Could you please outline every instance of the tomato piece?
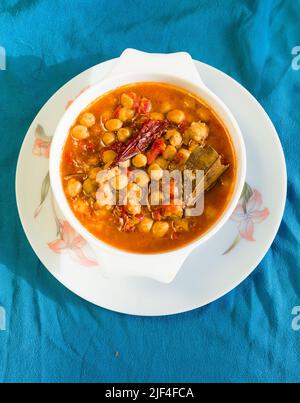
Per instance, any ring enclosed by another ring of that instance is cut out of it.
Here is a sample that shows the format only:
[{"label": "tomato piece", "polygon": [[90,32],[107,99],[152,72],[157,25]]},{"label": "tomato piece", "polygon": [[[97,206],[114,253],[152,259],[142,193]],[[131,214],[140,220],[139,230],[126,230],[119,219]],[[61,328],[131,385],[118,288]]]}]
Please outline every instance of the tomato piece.
[{"label": "tomato piece", "polygon": [[157,210],[152,211],[152,216],[153,220],[157,221],[161,221],[162,217],[162,214],[160,209],[155,209]]},{"label": "tomato piece", "polygon": [[113,116],[114,118],[118,118],[119,116],[120,111],[122,107],[122,105],[118,105],[115,110],[114,109]]},{"label": "tomato piece", "polygon": [[185,158],[183,154],[179,153],[178,152],[174,160],[174,162],[177,164],[181,164],[184,160]]},{"label": "tomato piece", "polygon": [[155,140],[151,147],[151,148],[147,153],[147,162],[149,165],[153,163],[155,159],[165,151],[166,147],[166,145],[163,139],[159,138]]},{"label": "tomato piece", "polygon": [[129,92],[128,95],[129,96],[133,99],[134,103],[133,104],[133,109],[138,110],[140,102],[140,97],[134,92]]},{"label": "tomato piece", "polygon": [[142,213],[138,214],[137,214],[134,216],[137,221],[137,223],[141,222],[144,218],[145,215]]},{"label": "tomato piece", "polygon": [[143,114],[149,113],[151,110],[152,105],[150,100],[144,97],[140,100],[140,101],[138,109],[138,113]]}]

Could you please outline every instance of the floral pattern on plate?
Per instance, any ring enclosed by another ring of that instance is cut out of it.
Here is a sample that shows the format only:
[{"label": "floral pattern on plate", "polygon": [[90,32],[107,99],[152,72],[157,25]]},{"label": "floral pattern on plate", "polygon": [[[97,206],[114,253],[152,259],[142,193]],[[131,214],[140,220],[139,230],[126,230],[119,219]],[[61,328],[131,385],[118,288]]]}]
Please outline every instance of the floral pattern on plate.
[{"label": "floral pattern on plate", "polygon": [[[83,248],[86,244],[85,239],[76,232],[66,220],[59,219],[55,206],[54,201],[52,196],[51,203],[57,227],[57,239],[48,243],[49,248],[55,253],[61,254],[62,253],[68,253],[72,259],[85,266],[94,266],[98,263],[90,259],[83,253]],[[35,138],[32,150],[33,154],[40,157],[49,158],[49,155],[52,137],[47,135],[42,125],[38,124],[35,130]],[[34,218],[37,218],[40,213],[50,191],[50,181],[49,172],[48,170],[41,185],[40,198],[40,202],[34,213]]]},{"label": "floral pattern on plate", "polygon": [[234,211],[230,219],[238,223],[238,233],[236,237],[232,243],[229,247],[223,254],[224,255],[228,253],[243,239],[250,241],[255,241],[254,236],[253,238],[255,225],[264,221],[268,217],[269,213],[269,208],[261,208],[263,202],[261,193],[256,189],[252,189],[248,183],[245,183],[239,202]]},{"label": "floral pattern on plate", "polygon": [[47,244],[54,253],[62,254],[60,253],[68,253],[71,258],[77,261],[82,265],[87,266],[94,266],[98,264],[84,255],[82,248],[85,246],[86,242],[83,237],[76,232],[66,220],[59,220],[59,238]]}]

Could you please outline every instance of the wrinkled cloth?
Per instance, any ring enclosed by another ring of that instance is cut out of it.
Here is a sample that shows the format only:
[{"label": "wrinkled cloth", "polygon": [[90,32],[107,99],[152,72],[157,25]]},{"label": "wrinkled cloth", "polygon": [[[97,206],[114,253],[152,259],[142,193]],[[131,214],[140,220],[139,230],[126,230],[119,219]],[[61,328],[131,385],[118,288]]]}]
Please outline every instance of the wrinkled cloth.
[{"label": "wrinkled cloth", "polygon": [[[300,332],[292,329],[292,308],[300,305],[299,227],[300,183],[299,175],[300,127],[300,72],[291,67],[293,48],[299,44],[300,0],[226,1],[213,0],[126,1],[2,0],[0,4],[0,46],[6,49],[8,69],[0,72],[0,163],[1,170],[0,223],[0,305],[6,309],[7,331],[0,331],[0,381],[73,382],[179,381],[208,382],[300,381]],[[153,52],[187,51],[195,58],[216,67],[230,75],[242,84],[261,102],[276,126],[286,155],[288,174],[288,196],[284,218],[274,244],[253,274],[237,288],[219,300],[205,307],[183,314],[164,317],[136,317],[116,313],[94,306],[76,296],[53,278],[42,265],[28,243],[18,218],[14,188],[16,162],[21,143],[32,120],[49,97],[67,81],[90,66],[118,56],[127,47]]]}]

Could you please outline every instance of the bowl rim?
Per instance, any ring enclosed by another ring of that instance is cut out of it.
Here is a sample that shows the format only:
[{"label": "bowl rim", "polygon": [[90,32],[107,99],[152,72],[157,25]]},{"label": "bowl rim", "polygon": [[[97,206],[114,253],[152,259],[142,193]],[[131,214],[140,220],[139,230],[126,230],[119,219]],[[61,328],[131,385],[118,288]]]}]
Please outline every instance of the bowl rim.
[{"label": "bowl rim", "polygon": [[[109,252],[131,256],[151,257],[163,255],[187,254],[196,247],[205,242],[213,236],[220,230],[230,217],[238,203],[244,185],[246,174],[246,150],[242,134],[239,126],[231,111],[223,101],[207,87],[200,82],[190,81],[176,75],[156,72],[150,73],[132,73],[129,72],[107,77],[88,88],[75,99],[66,111],[65,110],[57,125],[54,133],[50,150],[49,163],[50,184],[55,199],[64,216],[74,228],[87,242],[104,249]],[[66,121],[70,120],[74,122],[81,112],[100,97],[113,90],[131,84],[143,82],[164,83],[176,86],[195,95],[205,102],[224,123],[232,142],[235,153],[236,161],[236,172],[234,188],[232,192],[231,196],[219,218],[208,228],[206,232],[186,244],[175,249],[150,253],[141,253],[118,248],[98,238],[91,233],[86,228],[77,218],[70,207],[64,192],[60,175],[60,167],[62,151],[69,133],[70,126],[65,130]],[[199,93],[203,92],[216,103],[213,105],[199,94]],[[228,129],[228,122],[224,122],[224,117],[230,122],[234,131]],[[147,77],[152,77],[152,79],[132,79],[140,76]],[[111,89],[100,91],[106,85],[110,85]],[[224,116],[221,116],[216,110],[217,103],[218,109],[222,111]],[[118,80],[125,81],[125,83],[117,84]],[[196,89],[188,90],[187,87],[192,87]],[[92,96],[97,91],[98,95]],[[63,130],[64,134],[60,134]],[[238,152],[236,144],[239,148]]]}]

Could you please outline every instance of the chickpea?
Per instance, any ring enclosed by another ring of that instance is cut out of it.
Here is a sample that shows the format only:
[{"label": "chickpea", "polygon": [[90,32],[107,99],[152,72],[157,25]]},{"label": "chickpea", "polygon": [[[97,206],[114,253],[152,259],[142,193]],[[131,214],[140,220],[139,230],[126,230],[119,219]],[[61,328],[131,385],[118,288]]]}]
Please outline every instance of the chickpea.
[{"label": "chickpea", "polygon": [[177,154],[178,162],[179,160],[180,164],[184,164],[187,160],[189,157],[191,153],[190,151],[184,148],[183,148],[179,149],[179,150]]},{"label": "chickpea", "polygon": [[111,132],[107,132],[105,133],[104,133],[102,137],[102,140],[106,146],[110,145],[114,143],[116,139],[115,134]]},{"label": "chickpea", "polygon": [[82,125],[77,125],[73,127],[72,131],[72,135],[75,139],[79,140],[86,139],[88,136],[89,138],[89,133],[87,127]]},{"label": "chickpea", "polygon": [[110,183],[106,181],[107,182],[104,182],[100,183],[100,185],[98,189],[99,192],[103,192],[105,195],[110,196],[108,195],[112,194],[112,188]]},{"label": "chickpea", "polygon": [[111,131],[115,131],[121,128],[123,124],[121,120],[119,119],[113,118],[115,119],[110,119],[105,122],[105,126],[107,130]]},{"label": "chickpea", "polygon": [[133,107],[134,103],[134,102],[133,98],[129,95],[125,93],[124,92],[121,96],[121,103],[123,107],[128,108],[129,108],[129,109]]},{"label": "chickpea", "polygon": [[106,205],[104,206],[99,204],[97,200],[94,204],[94,206],[95,214],[99,217],[103,218],[108,216],[109,214],[109,210],[114,206],[110,205]]},{"label": "chickpea", "polygon": [[144,187],[148,185],[150,179],[146,172],[145,172],[141,170],[137,172],[135,172],[134,176],[134,180],[136,184],[137,184],[141,187]]},{"label": "chickpea", "polygon": [[108,211],[107,211],[100,206],[97,200],[96,200],[93,205],[94,211],[97,216],[106,216],[108,213]]},{"label": "chickpea", "polygon": [[159,165],[155,163],[151,164],[148,170],[149,174],[151,178],[152,179],[156,180],[160,180],[163,176],[163,171]]},{"label": "chickpea", "polygon": [[122,142],[124,142],[129,138],[131,134],[131,130],[128,128],[120,128],[117,133],[118,140]]},{"label": "chickpea", "polygon": [[167,233],[169,229],[169,226],[168,222],[164,221],[158,221],[154,223],[152,227],[152,232],[154,237],[162,237]]},{"label": "chickpea", "polygon": [[118,167],[115,167],[115,168],[107,170],[101,170],[97,173],[96,180],[100,185],[102,185],[106,183],[108,181],[115,176],[120,174],[120,171]]},{"label": "chickpea", "polygon": [[160,205],[162,201],[163,196],[161,191],[155,191],[151,193],[150,200],[150,205],[155,206]]},{"label": "chickpea", "polygon": [[131,163],[129,158],[128,160],[120,162],[119,161],[119,165],[120,167],[126,169],[124,168],[129,168],[131,164]]},{"label": "chickpea", "polygon": [[96,168],[92,168],[89,172],[89,178],[93,180],[95,180],[99,171],[101,170],[100,167],[94,167]]},{"label": "chickpea", "polygon": [[189,229],[189,223],[187,219],[183,218],[183,219],[176,220],[175,222],[175,226],[176,230],[181,232],[182,231],[188,231]]},{"label": "chickpea", "polygon": [[174,159],[176,155],[177,151],[175,146],[171,145],[168,145],[163,153],[163,158],[164,158],[169,161]]},{"label": "chickpea", "polygon": [[150,112],[150,119],[157,120],[164,120],[164,115],[161,113],[156,112],[152,112],[151,114]]},{"label": "chickpea", "polygon": [[138,225],[139,232],[146,233],[150,232],[153,224],[153,220],[149,217],[145,217]]},{"label": "chickpea", "polygon": [[177,124],[181,123],[185,118],[185,115],[183,111],[177,109],[171,110],[173,111],[168,112],[167,117],[168,120]]},{"label": "chickpea", "polygon": [[141,154],[137,154],[132,160],[132,163],[135,167],[140,168],[146,166],[147,162],[147,158],[146,155],[139,153]]},{"label": "chickpea", "polygon": [[117,153],[112,150],[107,150],[105,151],[104,151],[102,155],[102,159],[104,163],[108,163],[112,162],[115,158]]},{"label": "chickpea", "polygon": [[208,130],[208,126],[205,123],[201,122],[192,122],[190,126],[185,132],[187,132],[188,133],[190,138],[198,143],[201,143],[207,138],[209,129]]},{"label": "chickpea", "polygon": [[78,199],[75,204],[74,207],[76,211],[82,214],[88,215],[90,212],[89,205],[87,201],[80,199]]},{"label": "chickpea", "polygon": [[114,200],[113,194],[111,192],[107,193],[107,192],[98,191],[96,195],[96,199],[97,199],[96,203],[97,203],[99,207],[108,206],[113,204]]},{"label": "chickpea", "polygon": [[111,110],[107,110],[102,113],[101,118],[102,121],[105,122],[110,119],[111,119],[113,114],[113,110],[109,109]]},{"label": "chickpea", "polygon": [[170,161],[168,161],[162,157],[158,157],[155,161],[155,163],[159,165],[163,170],[166,170],[168,168],[169,162]]},{"label": "chickpea", "polygon": [[169,103],[171,102],[165,101],[161,103],[160,109],[161,113],[167,113],[172,109],[172,105]]},{"label": "chickpea", "polygon": [[196,112],[199,117],[202,121],[207,122],[210,120],[211,114],[209,110],[203,106],[202,106],[198,108]]},{"label": "chickpea", "polygon": [[96,120],[95,116],[91,113],[85,112],[80,118],[80,124],[86,126],[86,127],[90,127],[94,125],[96,121]]},{"label": "chickpea", "polygon": [[174,135],[179,132],[175,129],[170,129],[168,130],[167,131],[165,135],[165,139],[168,140]]},{"label": "chickpea", "polygon": [[72,178],[67,181],[67,186],[66,190],[69,196],[74,197],[78,195],[81,192],[82,186],[81,182],[73,178]]},{"label": "chickpea", "polygon": [[128,204],[127,203],[126,209],[128,213],[133,215],[140,214],[141,212],[141,205],[140,203],[136,203],[130,204],[132,203]]},{"label": "chickpea", "polygon": [[171,145],[175,147],[179,147],[181,145],[182,141],[182,137],[180,133],[176,131],[176,133],[175,133],[171,136],[170,141],[169,139]]},{"label": "chickpea", "polygon": [[167,217],[182,217],[183,213],[183,209],[182,206],[178,205],[167,205],[169,206],[165,206],[164,216]]},{"label": "chickpea", "polygon": [[127,187],[127,196],[129,200],[137,201],[140,200],[140,199],[142,195],[142,189],[135,183],[129,183]]},{"label": "chickpea", "polygon": [[117,176],[113,178],[112,178],[110,182],[112,187],[117,190],[120,190],[126,187],[128,183],[128,179],[126,175],[122,174]]},{"label": "chickpea", "polygon": [[134,110],[122,107],[119,111],[118,118],[122,121],[124,122],[133,118],[135,112],[134,111]]},{"label": "chickpea", "polygon": [[83,182],[83,189],[85,193],[90,194],[96,191],[98,186],[96,182],[93,180],[89,178]]},{"label": "chickpea", "polygon": [[169,129],[166,134],[165,137],[165,138],[169,140],[172,146],[177,147],[182,143],[182,137],[180,133],[175,129]]},{"label": "chickpea", "polygon": [[141,189],[136,183],[130,182],[128,185],[127,190],[128,188],[128,192],[136,192],[140,194],[141,194]]}]

